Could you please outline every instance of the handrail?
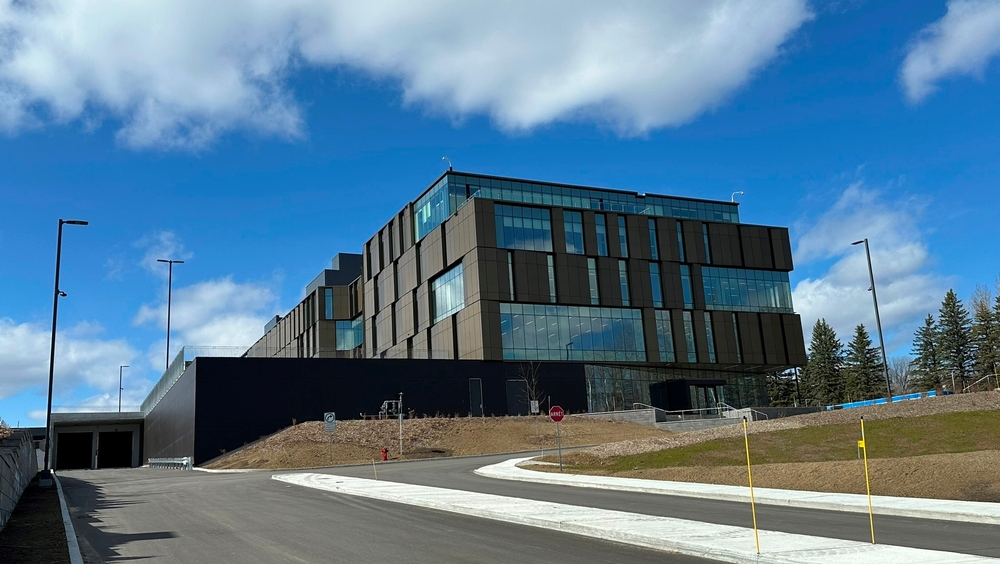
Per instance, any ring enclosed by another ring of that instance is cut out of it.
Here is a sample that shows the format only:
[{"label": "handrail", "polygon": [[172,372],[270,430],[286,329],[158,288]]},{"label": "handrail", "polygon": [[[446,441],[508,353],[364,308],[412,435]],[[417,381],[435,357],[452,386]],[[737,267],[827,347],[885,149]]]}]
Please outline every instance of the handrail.
[{"label": "handrail", "polygon": [[988,374],[964,388],[962,393],[966,393],[973,387],[986,380],[988,381],[995,376]]},{"label": "handrail", "polygon": [[664,412],[665,413],[670,413],[665,410],[661,408],[647,404],[639,402],[633,402],[632,407],[634,409],[636,409],[636,406],[641,406],[646,409],[651,409]]},{"label": "handrail", "polygon": [[749,407],[745,408],[735,408],[721,401],[719,405],[723,406],[729,410],[735,412],[747,411],[747,412],[751,413],[751,421],[757,421],[761,417],[766,420],[768,419],[768,415],[764,413]]}]

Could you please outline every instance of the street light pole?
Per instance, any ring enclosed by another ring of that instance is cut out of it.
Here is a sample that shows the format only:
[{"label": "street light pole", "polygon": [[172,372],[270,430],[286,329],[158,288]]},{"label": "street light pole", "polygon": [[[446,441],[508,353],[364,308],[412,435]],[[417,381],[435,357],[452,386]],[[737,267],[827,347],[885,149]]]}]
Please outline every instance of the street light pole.
[{"label": "street light pole", "polygon": [[170,351],[169,347],[170,337],[171,309],[172,285],[172,268],[174,264],[183,264],[184,260],[157,259],[157,262],[168,263],[168,302],[167,319],[166,342],[166,352],[165,371],[169,368],[170,358]]},{"label": "street light pole", "polygon": [[872,267],[868,238],[862,240],[853,242],[852,245],[864,244],[866,253],[868,269],[870,278],[870,291],[872,292],[876,323],[879,338],[885,381],[887,388],[887,401],[892,403],[892,392],[891,388],[883,336],[880,321],[875,284]]},{"label": "street light pole", "polygon": [[44,465],[44,470],[49,470],[49,462],[51,446],[51,414],[53,391],[54,371],[58,302],[60,297],[65,297],[66,293],[59,289],[61,255],[61,245],[63,225],[88,225],[89,222],[81,220],[64,220],[60,218],[58,223],[57,246],[54,289],[53,312],[50,347],[47,401]]},{"label": "street light pole", "polygon": [[122,374],[123,368],[130,366],[126,365],[120,365],[120,380],[119,393],[118,412],[121,413],[121,403],[123,386],[122,385]]}]

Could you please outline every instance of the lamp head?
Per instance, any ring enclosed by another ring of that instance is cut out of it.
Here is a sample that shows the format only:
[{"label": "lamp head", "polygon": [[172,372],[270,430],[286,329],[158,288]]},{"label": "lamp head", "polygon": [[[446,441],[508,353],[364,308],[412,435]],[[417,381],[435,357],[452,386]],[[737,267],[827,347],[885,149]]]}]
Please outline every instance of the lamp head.
[{"label": "lamp head", "polygon": [[84,225],[84,226],[89,224],[89,222],[84,220],[66,220],[62,223],[73,225]]},{"label": "lamp head", "polygon": [[67,297],[67,293],[63,291],[59,290],[57,290],[57,295],[58,293],[59,297]]},{"label": "lamp head", "polygon": [[865,242],[865,240],[860,240],[852,243],[852,246],[861,244]]}]

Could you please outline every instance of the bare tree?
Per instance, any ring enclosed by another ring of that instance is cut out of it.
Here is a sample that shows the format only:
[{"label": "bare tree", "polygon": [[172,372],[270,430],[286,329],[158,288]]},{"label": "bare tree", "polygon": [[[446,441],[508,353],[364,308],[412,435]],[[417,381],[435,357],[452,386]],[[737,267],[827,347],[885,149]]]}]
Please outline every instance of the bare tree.
[{"label": "bare tree", "polygon": [[529,411],[532,400],[540,403],[544,396],[544,390],[541,388],[539,374],[540,363],[534,361],[523,363],[518,364],[517,377],[525,383],[524,395],[529,405]]},{"label": "bare tree", "polygon": [[898,394],[909,393],[912,388],[911,358],[905,357],[893,357],[889,359],[889,375],[891,388],[893,394]]}]

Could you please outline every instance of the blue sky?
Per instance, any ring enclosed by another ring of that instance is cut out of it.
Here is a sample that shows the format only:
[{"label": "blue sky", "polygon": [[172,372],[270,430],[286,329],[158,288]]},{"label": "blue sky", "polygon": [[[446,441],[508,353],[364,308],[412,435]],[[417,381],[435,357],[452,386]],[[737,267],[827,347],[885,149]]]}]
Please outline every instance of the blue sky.
[{"label": "blue sky", "polygon": [[996,287],[1000,171],[1000,106],[1000,3],[993,1],[862,2],[744,1],[510,4],[505,7],[443,1],[413,5],[386,0],[361,4],[319,0],[216,2],[210,12],[194,2],[112,2],[97,9],[80,0],[40,4],[1,0],[0,10],[0,416],[12,423],[43,424],[57,218],[89,219],[89,227],[66,227],[63,260],[55,396],[55,406],[116,407],[118,366],[126,363],[124,405],[137,405],[163,370],[166,269],[156,258],[186,259],[175,269],[172,350],[184,345],[248,345],[260,335],[265,321],[297,304],[307,283],[340,251],[357,252],[365,239],[440,174],[447,154],[460,170],[704,198],[727,199],[739,189],[743,222],[790,226],[795,247],[794,300],[807,331],[819,316],[828,319],[846,341],[855,323],[874,325],[863,252],[850,241],[870,237],[889,356],[908,354],[912,332],[952,286],[966,300],[977,284]]}]

